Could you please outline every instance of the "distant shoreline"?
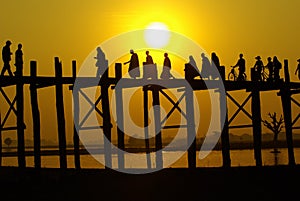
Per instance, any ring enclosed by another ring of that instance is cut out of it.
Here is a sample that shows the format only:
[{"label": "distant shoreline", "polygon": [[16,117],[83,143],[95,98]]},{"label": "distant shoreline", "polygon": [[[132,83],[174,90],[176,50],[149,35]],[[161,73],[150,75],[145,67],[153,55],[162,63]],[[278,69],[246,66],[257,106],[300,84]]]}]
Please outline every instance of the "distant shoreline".
[{"label": "distant shoreline", "polygon": [[[131,153],[147,153],[147,152],[151,153],[156,151],[155,147],[151,146],[148,151],[145,147],[129,147],[129,145],[125,145],[124,151]],[[230,143],[230,150],[249,150],[253,149],[253,142],[244,142],[240,143]],[[92,153],[95,154],[104,154],[104,148],[96,148],[96,146],[91,146],[87,150],[84,146],[80,146],[80,155],[88,155]],[[41,155],[46,156],[52,156],[59,155],[59,151],[58,146],[43,146],[41,151]],[[4,152],[2,152],[2,157],[14,157],[18,156],[17,147],[3,147]],[[272,141],[262,142],[262,149],[273,149],[274,145]],[[173,147],[175,148],[169,147],[163,150],[166,151],[186,151],[186,149],[183,145],[182,147]],[[276,148],[281,149],[287,148],[286,141],[279,141]],[[28,149],[25,153],[26,156],[34,156],[33,146],[25,148]],[[74,155],[73,145],[67,145],[67,155]],[[221,143],[217,143],[213,150],[216,151],[222,151]],[[300,148],[300,140],[296,140],[294,143],[294,148]],[[195,147],[198,152],[201,148],[202,144],[199,144]],[[112,149],[112,154],[115,154],[119,151],[115,148]],[[163,144],[163,147],[167,146],[167,144]],[[50,148],[52,150],[46,150]]]}]

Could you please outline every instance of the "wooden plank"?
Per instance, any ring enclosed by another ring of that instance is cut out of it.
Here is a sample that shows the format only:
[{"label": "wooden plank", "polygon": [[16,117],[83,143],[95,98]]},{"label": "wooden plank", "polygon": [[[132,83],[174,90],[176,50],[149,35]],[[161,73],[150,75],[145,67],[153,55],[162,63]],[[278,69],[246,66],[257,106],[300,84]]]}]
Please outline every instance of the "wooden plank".
[{"label": "wooden plank", "polygon": [[59,143],[60,163],[60,168],[62,169],[66,169],[67,167],[66,147],[66,140],[65,121],[64,105],[63,94],[63,86],[61,81],[62,77],[62,65],[58,57],[55,57],[55,75],[58,82],[56,84],[56,110],[57,116],[58,136]]},{"label": "wooden plank", "polygon": [[[34,149],[34,164],[35,168],[41,168],[41,157],[40,153],[41,149],[40,134],[40,114],[38,104],[38,100],[36,84],[31,84],[30,87],[30,91],[31,105],[32,111],[33,129]],[[36,61],[30,61],[30,73],[32,78],[34,79],[37,75],[37,65]]]}]

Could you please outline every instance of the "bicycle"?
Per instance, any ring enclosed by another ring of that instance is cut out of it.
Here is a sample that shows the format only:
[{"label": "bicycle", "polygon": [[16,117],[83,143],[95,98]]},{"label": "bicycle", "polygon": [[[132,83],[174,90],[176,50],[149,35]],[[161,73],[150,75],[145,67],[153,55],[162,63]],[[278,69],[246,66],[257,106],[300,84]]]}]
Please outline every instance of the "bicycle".
[{"label": "bicycle", "polygon": [[269,75],[266,71],[265,73],[265,69],[264,68],[261,74],[262,81],[266,82],[268,80],[269,76]]},{"label": "bicycle", "polygon": [[231,66],[232,69],[231,70],[229,74],[228,75],[228,80],[231,81],[246,81],[247,79],[247,77],[245,73],[243,73],[243,75],[242,79],[239,80],[238,76],[235,70],[235,67]]}]

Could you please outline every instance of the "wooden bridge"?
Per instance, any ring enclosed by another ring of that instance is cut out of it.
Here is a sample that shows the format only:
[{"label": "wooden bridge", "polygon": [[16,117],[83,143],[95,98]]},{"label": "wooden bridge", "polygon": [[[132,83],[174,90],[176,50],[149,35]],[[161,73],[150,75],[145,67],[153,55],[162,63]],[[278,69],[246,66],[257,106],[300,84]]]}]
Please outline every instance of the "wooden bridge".
[{"label": "wooden bridge", "polygon": [[[295,95],[300,93],[300,83],[290,82],[288,63],[287,59],[284,62],[284,79],[276,82],[271,82],[246,81],[234,82],[225,80],[225,74],[222,70],[221,77],[217,80],[212,80],[190,79],[187,72],[184,79],[157,80],[154,86],[151,80],[122,78],[122,65],[117,63],[115,66],[115,77],[109,77],[107,71],[101,78],[99,83],[99,78],[93,77],[76,77],[76,61],[72,61],[73,77],[63,77],[62,72],[62,64],[56,56],[55,61],[55,77],[47,77],[37,76],[37,65],[36,61],[30,61],[30,76],[23,76],[23,72],[14,77],[4,76],[0,77],[0,90],[3,100],[9,105],[9,109],[1,119],[0,136],[2,131],[16,131],[18,144],[18,166],[22,168],[26,168],[26,159],[24,131],[27,127],[24,123],[24,87],[30,86],[30,93],[33,128],[34,150],[34,160],[35,168],[41,168],[41,133],[40,115],[38,103],[38,89],[55,86],[56,92],[56,109],[58,132],[60,168],[67,169],[67,163],[66,134],[63,86],[66,85],[73,91],[74,111],[79,110],[79,94],[85,94],[79,89],[74,86],[75,80],[81,83],[79,87],[86,88],[100,86],[100,94],[96,101],[87,99],[94,107],[96,111],[103,119],[103,125],[99,126],[103,129],[104,134],[109,141],[104,143],[105,153],[105,165],[110,168],[112,163],[111,143],[110,142],[112,133],[110,110],[111,102],[109,96],[109,90],[115,90],[116,96],[116,104],[122,105],[123,100],[122,89],[126,88],[139,87],[143,88],[144,106],[144,127],[148,127],[148,93],[152,93],[152,102],[153,106],[160,105],[160,97],[163,96],[174,106],[167,115],[167,119],[175,109],[181,111],[178,106],[179,102],[174,101],[163,89],[174,88],[188,90],[186,87],[187,80],[192,89],[191,93],[185,93],[184,97],[186,102],[186,112],[185,117],[189,126],[186,126],[188,135],[195,136],[196,132],[194,124],[193,92],[199,90],[218,89],[222,81],[225,88],[224,100],[230,101],[238,107],[237,111],[230,117],[226,113],[221,115],[226,116],[225,123],[221,136],[223,164],[224,167],[231,167],[229,135],[229,129],[245,128],[249,127],[253,128],[254,155],[257,166],[262,166],[261,144],[262,132],[261,105],[260,94],[266,91],[273,91],[280,96],[283,109],[288,150],[289,165],[295,165],[295,160],[293,146],[293,130],[300,128],[295,126],[300,117],[299,113],[296,118],[292,118],[292,102],[300,108],[300,102],[296,100]],[[163,167],[162,150],[162,133],[163,129],[177,128],[181,125],[176,125],[161,127],[161,115],[159,110],[155,110],[155,129],[158,133],[155,137],[156,161],[157,168]],[[80,127],[81,123],[78,115],[74,112],[74,148],[73,150],[76,170],[81,168],[80,155],[80,140],[75,126],[79,127],[79,131],[85,129],[94,129]],[[118,112],[117,123],[118,148],[124,150],[125,147],[123,130],[124,126],[123,107],[117,107],[122,111]],[[188,151],[188,168],[196,168],[196,142],[194,138]],[[244,113],[251,120],[251,124],[233,125],[233,121],[239,113]],[[231,93],[233,91],[243,91],[249,94],[243,102],[239,103]],[[15,97],[11,101],[4,88],[15,85],[16,90]],[[10,127],[6,126],[7,120],[10,115],[16,115],[16,126]],[[124,168],[124,153],[118,152],[118,168]],[[2,137],[0,137],[0,167],[2,159]],[[115,88],[116,84],[122,79],[123,83],[121,88]],[[251,100],[251,111],[246,110],[245,106]],[[145,139],[146,148],[150,153],[149,143],[149,139]],[[97,106],[100,101],[102,101],[102,112]],[[145,137],[149,135],[149,131],[145,129]],[[151,167],[149,157],[147,160],[148,167]]]}]

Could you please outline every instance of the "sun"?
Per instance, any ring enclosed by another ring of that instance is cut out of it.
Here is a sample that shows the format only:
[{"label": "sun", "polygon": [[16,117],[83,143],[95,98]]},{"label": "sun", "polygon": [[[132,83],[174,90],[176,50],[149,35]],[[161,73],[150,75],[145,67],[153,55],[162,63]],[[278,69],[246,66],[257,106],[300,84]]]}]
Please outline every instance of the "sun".
[{"label": "sun", "polygon": [[158,22],[153,22],[146,27],[144,34],[144,38],[148,46],[152,48],[161,48],[166,46],[169,42],[170,36],[170,32],[168,28],[164,23]]}]

